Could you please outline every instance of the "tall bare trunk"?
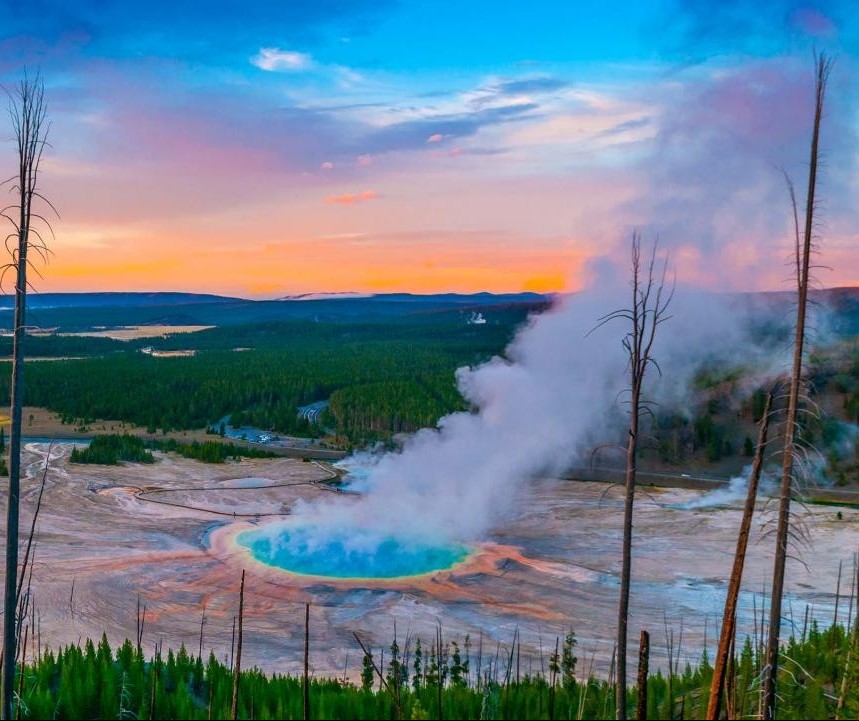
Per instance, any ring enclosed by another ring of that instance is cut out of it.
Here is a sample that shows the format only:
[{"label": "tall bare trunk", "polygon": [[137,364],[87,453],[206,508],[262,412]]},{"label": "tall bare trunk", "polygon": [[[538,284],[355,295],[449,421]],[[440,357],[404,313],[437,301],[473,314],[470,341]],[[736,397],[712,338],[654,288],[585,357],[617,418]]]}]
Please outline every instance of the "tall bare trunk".
[{"label": "tall bare trunk", "polygon": [[629,417],[630,423],[626,451],[625,498],[620,589],[618,609],[615,694],[617,719],[626,719],[627,681],[627,645],[632,553],[633,516],[636,480],[636,464],[644,378],[648,366],[655,363],[651,353],[658,326],[669,317],[665,315],[674,291],[666,289],[667,259],[663,261],[660,279],[655,276],[658,247],[654,244],[647,267],[642,270],[640,236],[634,232],[631,244],[631,272],[632,302],[629,307],[615,311],[600,318],[597,327],[615,320],[624,320],[631,326],[622,343],[629,359],[630,379]]},{"label": "tall bare trunk", "polygon": [[[0,213],[16,229],[9,237],[18,239],[11,263],[4,268],[15,270],[15,298],[11,395],[10,470],[7,511],[4,604],[3,665],[0,695],[0,713],[3,719],[11,719],[15,682],[16,636],[16,611],[20,485],[20,462],[23,374],[23,341],[25,330],[28,252],[32,246],[41,253],[45,247],[40,234],[32,225],[34,200],[43,199],[37,185],[41,156],[47,141],[46,109],[44,103],[44,89],[40,78],[29,79],[25,76],[14,94],[10,95],[10,114],[12,118],[17,146],[18,170],[10,181],[17,203]],[[31,236],[37,239],[36,244],[31,240]]]},{"label": "tall bare trunk", "polygon": [[748,542],[762,468],[767,439],[772,397],[771,391],[767,396],[760,425],[756,451],[748,487],[747,496],[737,542],[734,561],[725,603],[718,649],[716,654],[707,713],[707,719],[714,720],[720,718],[722,697],[731,645],[734,635],[737,605],[742,579]]},{"label": "tall bare trunk", "polygon": [[22,342],[25,325],[27,228],[23,201],[22,199],[21,222],[19,237],[19,250],[15,296],[12,379],[11,386],[11,410],[10,467],[6,529],[6,554],[4,604],[4,635],[3,650],[4,660],[2,680],[2,718],[11,720],[14,689],[16,646],[16,602],[17,588],[20,485],[20,446],[22,411],[23,349]]},{"label": "tall bare trunk", "polygon": [[206,606],[204,601],[201,619],[199,638],[198,653],[198,657],[202,663],[202,649],[203,643],[204,627],[206,620]]},{"label": "tall bare trunk", "polygon": [[241,672],[241,662],[243,631],[243,616],[244,594],[245,571],[243,569],[241,578],[237,629],[235,661],[233,683],[233,689],[231,709],[231,719],[238,719],[238,712]]},{"label": "tall bare trunk", "polygon": [[646,630],[642,630],[640,636],[638,678],[637,679],[638,693],[636,717],[639,721],[646,721],[647,717],[648,695],[648,677],[650,645],[650,639],[649,634]]},{"label": "tall bare trunk", "polygon": [[633,389],[631,417],[627,450],[627,462],[625,480],[626,489],[624,511],[622,562],[621,577],[620,581],[621,587],[618,609],[617,642],[616,719],[626,719],[627,653],[629,603],[631,576],[633,517],[636,475],[636,461],[639,418],[640,388],[637,384]]},{"label": "tall bare trunk", "polygon": [[790,509],[795,457],[800,384],[802,375],[810,265],[816,197],[816,187],[819,152],[819,136],[826,89],[831,63],[822,53],[816,60],[815,109],[810,155],[804,231],[801,257],[797,266],[799,274],[797,312],[793,361],[784,432],[784,447],[777,527],[769,628],[763,686],[763,718],[768,721],[774,718],[775,712],[780,630],[785,571],[790,520]]},{"label": "tall bare trunk", "polygon": [[310,717],[310,696],[309,673],[309,625],[310,604],[306,602],[305,609],[305,633],[304,656],[303,693],[304,717],[304,721],[309,721]]}]

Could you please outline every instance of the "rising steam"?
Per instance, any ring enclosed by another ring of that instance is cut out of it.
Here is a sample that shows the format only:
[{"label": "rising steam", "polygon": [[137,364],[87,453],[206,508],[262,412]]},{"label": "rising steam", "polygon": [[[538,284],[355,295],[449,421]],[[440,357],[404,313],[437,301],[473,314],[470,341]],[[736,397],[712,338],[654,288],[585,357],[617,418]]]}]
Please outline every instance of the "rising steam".
[{"label": "rising steam", "polygon": [[[606,265],[590,289],[562,300],[547,312],[531,318],[501,356],[475,368],[461,368],[457,373],[458,387],[474,411],[454,413],[440,420],[437,429],[424,429],[407,439],[400,451],[351,458],[352,471],[358,470],[356,486],[365,496],[297,506],[288,525],[315,529],[319,545],[335,540],[354,550],[367,551],[390,536],[417,543],[460,542],[480,539],[515,508],[520,487],[538,474],[557,473],[587,458],[595,444],[622,439],[626,412],[622,393],[627,384],[627,361],[620,342],[627,329],[624,325],[610,325],[591,332],[601,316],[628,303],[629,290],[618,271]],[[765,374],[764,357],[772,364],[772,349],[760,350],[744,335],[742,313],[725,299],[679,288],[672,308],[673,318],[661,327],[655,354],[663,372],[661,382],[654,371],[649,395],[676,406],[684,404],[691,376],[702,361],[745,358]]]},{"label": "rising steam", "polygon": [[[676,508],[683,510],[690,510],[729,505],[744,502],[747,496],[752,465],[747,465],[740,474],[731,478],[727,486],[715,489],[685,503],[676,505]],[[778,478],[769,474],[762,474],[760,482],[760,492],[767,494],[777,487]]]}]

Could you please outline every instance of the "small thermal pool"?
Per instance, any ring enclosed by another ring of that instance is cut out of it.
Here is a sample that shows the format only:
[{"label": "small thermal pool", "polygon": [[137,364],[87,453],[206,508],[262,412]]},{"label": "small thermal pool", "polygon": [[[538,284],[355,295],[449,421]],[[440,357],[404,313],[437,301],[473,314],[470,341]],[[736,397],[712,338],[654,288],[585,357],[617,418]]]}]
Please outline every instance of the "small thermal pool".
[{"label": "small thermal pool", "polygon": [[248,549],[255,560],[266,565],[296,574],[343,579],[391,579],[425,574],[449,569],[467,559],[473,550],[462,544],[436,545],[400,540],[390,537],[375,539],[360,531],[341,531],[336,534],[326,533],[322,535],[313,527],[284,524],[268,524],[260,528],[241,532],[236,538],[237,544]]}]

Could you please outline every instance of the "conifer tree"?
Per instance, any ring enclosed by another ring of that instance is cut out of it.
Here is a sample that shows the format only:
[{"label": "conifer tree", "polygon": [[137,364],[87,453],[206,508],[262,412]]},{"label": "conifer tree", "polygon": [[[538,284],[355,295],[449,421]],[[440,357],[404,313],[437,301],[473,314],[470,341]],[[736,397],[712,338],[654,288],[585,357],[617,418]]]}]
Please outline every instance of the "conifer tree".
[{"label": "conifer tree", "polygon": [[423,655],[420,638],[419,637],[416,641],[414,656],[412,680],[412,685],[415,692],[416,692],[420,689],[422,682],[422,676],[423,670],[422,666],[423,660]]},{"label": "conifer tree", "polygon": [[362,660],[362,670],[361,677],[362,689],[368,692],[372,691],[374,678],[373,657],[371,653],[365,653]]}]

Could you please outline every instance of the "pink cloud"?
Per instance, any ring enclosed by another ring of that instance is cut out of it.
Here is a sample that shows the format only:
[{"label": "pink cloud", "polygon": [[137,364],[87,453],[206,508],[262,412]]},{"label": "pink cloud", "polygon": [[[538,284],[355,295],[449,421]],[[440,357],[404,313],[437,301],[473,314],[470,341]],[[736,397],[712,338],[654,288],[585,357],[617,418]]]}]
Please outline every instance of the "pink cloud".
[{"label": "pink cloud", "polygon": [[806,34],[815,37],[830,37],[836,34],[836,26],[832,19],[818,11],[811,8],[799,8],[794,12],[791,18],[792,24]]},{"label": "pink cloud", "polygon": [[440,158],[447,158],[456,157],[460,155],[464,152],[462,148],[458,146],[447,150],[434,150],[429,153],[433,156]]},{"label": "pink cloud", "polygon": [[356,162],[358,166],[364,167],[372,165],[374,160],[372,155],[368,153],[357,157]]},{"label": "pink cloud", "polygon": [[327,204],[332,204],[353,205],[367,201],[376,199],[380,196],[373,190],[366,190],[359,193],[350,193],[334,196],[330,196],[326,197],[324,202]]},{"label": "pink cloud", "polygon": [[439,133],[437,133],[430,135],[427,139],[426,143],[435,143],[439,142],[443,139],[443,135]]},{"label": "pink cloud", "polygon": [[326,161],[321,164],[320,167],[323,170],[330,170],[334,168],[334,164],[330,161]]}]

